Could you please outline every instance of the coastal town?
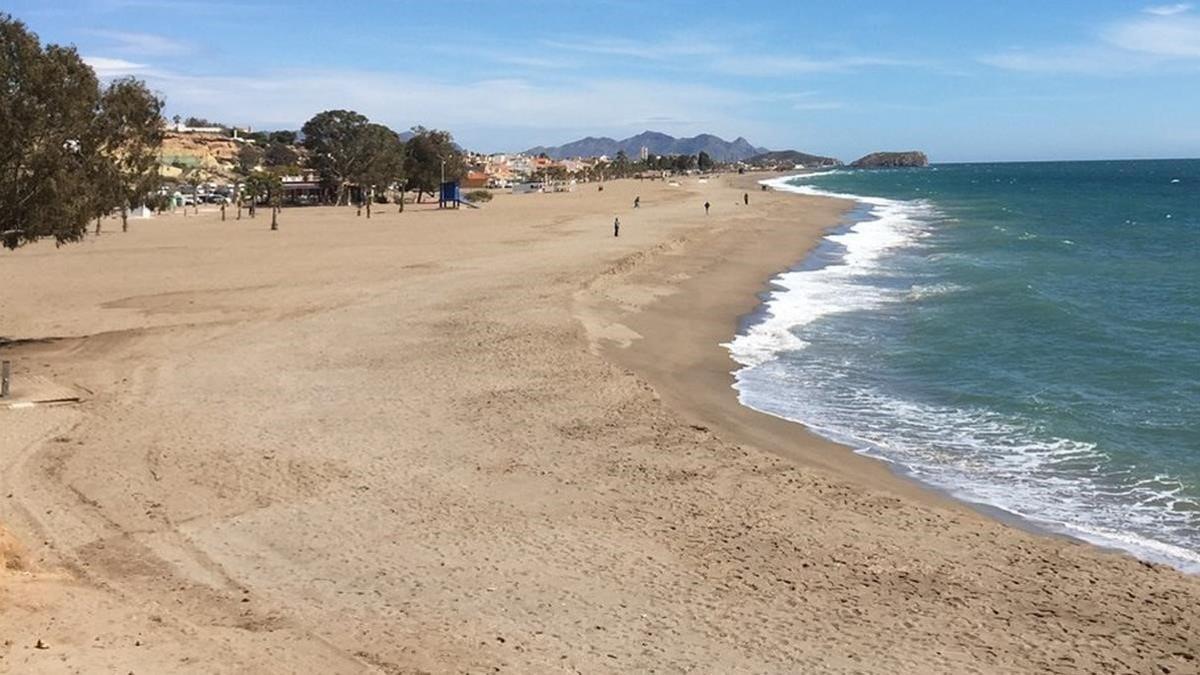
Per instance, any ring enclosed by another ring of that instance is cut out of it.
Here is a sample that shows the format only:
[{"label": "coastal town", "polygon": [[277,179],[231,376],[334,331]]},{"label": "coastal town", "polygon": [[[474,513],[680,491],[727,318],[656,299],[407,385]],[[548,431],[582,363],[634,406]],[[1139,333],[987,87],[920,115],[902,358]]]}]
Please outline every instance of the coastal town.
[{"label": "coastal town", "polygon": [[[333,199],[297,131],[257,132],[251,128],[217,124],[198,118],[181,119],[177,116],[164,130],[158,168],[162,183],[157,201],[160,209],[190,206],[202,203],[233,204],[239,200],[268,202],[272,198],[266,191],[246,193],[246,180],[267,171],[278,176],[279,201],[284,207],[327,203]],[[717,160],[702,150],[694,154],[658,154],[641,144],[634,155],[620,150],[611,154],[572,157],[552,156],[544,152],[478,153],[447,145],[444,151],[450,172],[438,161],[439,180],[455,180],[463,190],[509,191],[515,194],[572,191],[576,185],[620,178],[659,180],[711,172],[717,169],[737,171],[798,170],[841,165],[836,159],[791,152],[756,152],[753,156],[725,155]],[[410,192],[408,199],[420,200],[420,191],[400,180],[380,187],[373,198],[384,203],[400,199],[403,193]],[[398,135],[406,143],[428,131],[419,128]],[[367,197],[356,182],[347,186],[356,200]]]}]

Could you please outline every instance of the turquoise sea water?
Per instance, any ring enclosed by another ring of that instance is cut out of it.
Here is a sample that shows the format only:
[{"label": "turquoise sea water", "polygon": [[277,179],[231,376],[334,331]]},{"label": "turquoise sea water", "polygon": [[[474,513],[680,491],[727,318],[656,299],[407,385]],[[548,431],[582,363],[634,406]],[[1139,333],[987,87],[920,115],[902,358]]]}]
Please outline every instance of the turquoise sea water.
[{"label": "turquoise sea water", "polygon": [[759,315],[727,346],[741,365],[736,386],[745,405],[792,420],[895,464],[899,469],[964,499],[1004,509],[1041,526],[1192,571],[1200,571],[1200,160],[939,165],[925,169],[843,170],[774,182],[776,189],[853,196],[861,203],[853,218],[798,267],[778,278]]}]

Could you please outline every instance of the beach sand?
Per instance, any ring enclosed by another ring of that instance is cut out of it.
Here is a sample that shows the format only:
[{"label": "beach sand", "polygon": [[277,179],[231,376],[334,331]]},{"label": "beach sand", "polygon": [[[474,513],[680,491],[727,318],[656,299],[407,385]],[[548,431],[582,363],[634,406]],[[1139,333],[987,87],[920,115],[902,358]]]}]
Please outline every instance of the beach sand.
[{"label": "beach sand", "polygon": [[[105,226],[105,235],[59,249],[44,243],[0,255],[0,336],[22,340],[0,347],[22,382],[33,376],[80,392],[81,404],[0,411],[0,635],[0,669],[9,672],[1035,672],[1197,672],[1200,668],[1200,579],[1067,540],[1022,532],[892,475],[885,466],[737,404],[724,348],[770,276],[798,261],[850,206],[835,200],[759,191],[748,176],[679,185],[619,181],[566,194],[501,195],[480,210],[379,212],[369,221],[344,207],[285,210],[277,233],[264,218],[221,223],[213,211]],[[612,238],[612,217],[622,220],[621,238]]]}]

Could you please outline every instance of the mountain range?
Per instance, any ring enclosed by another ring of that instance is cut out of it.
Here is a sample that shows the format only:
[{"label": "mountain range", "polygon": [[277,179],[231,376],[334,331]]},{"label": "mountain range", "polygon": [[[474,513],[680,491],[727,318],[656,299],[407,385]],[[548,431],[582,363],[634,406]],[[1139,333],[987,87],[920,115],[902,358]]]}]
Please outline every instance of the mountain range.
[{"label": "mountain range", "polygon": [[525,153],[533,155],[544,154],[555,159],[603,156],[615,157],[622,149],[630,159],[638,160],[642,146],[652,155],[696,155],[705,151],[713,160],[725,162],[738,161],[766,152],[766,148],[756,147],[741,136],[730,142],[711,134],[702,134],[688,138],[678,138],[659,132],[647,131],[622,140],[605,137],[588,137],[558,146],[540,146],[528,149]]}]

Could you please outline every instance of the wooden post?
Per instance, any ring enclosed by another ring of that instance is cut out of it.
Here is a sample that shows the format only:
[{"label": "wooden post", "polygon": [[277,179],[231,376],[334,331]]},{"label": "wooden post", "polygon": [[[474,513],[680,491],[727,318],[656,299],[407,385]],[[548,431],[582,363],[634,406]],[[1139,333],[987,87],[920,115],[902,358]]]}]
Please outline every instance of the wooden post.
[{"label": "wooden post", "polygon": [[0,398],[8,398],[10,390],[11,370],[11,364],[9,360],[0,361]]}]

